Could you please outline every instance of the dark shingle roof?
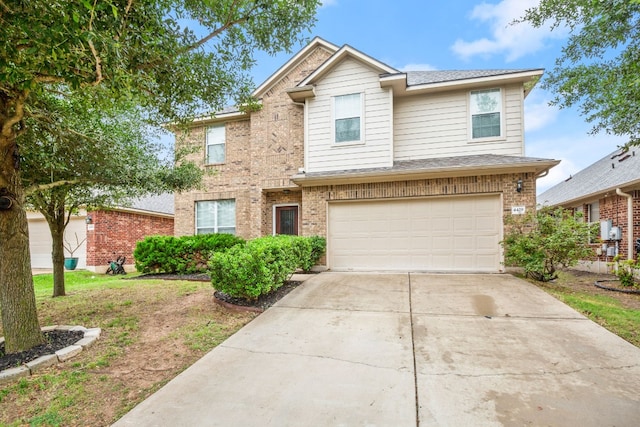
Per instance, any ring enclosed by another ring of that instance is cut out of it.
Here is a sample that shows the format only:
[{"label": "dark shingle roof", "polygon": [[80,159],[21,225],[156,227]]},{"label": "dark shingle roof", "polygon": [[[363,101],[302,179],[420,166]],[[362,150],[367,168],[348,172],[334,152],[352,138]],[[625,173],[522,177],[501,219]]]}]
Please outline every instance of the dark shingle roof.
[{"label": "dark shingle roof", "polygon": [[539,204],[555,206],[568,202],[593,196],[635,183],[640,184],[640,153],[633,150],[626,152],[618,149],[569,178],[540,194],[537,198]]},{"label": "dark shingle roof", "polygon": [[549,159],[488,154],[476,155],[423,159],[416,160],[396,161],[392,167],[385,167],[347,170],[321,172],[313,172],[297,176],[299,178],[326,178],[342,176],[345,177],[356,175],[389,174],[411,172],[427,172],[450,171],[477,168],[494,168],[514,166],[530,166],[539,164],[541,169],[546,169],[555,165],[557,161]]},{"label": "dark shingle roof", "polygon": [[127,207],[135,210],[151,212],[151,213],[174,214],[174,193],[165,193],[160,195],[155,195],[132,199],[130,203],[127,204]]},{"label": "dark shingle roof", "polygon": [[496,69],[492,70],[447,70],[425,71],[407,71],[407,85],[410,86],[439,83],[469,79],[480,78],[504,75],[530,71],[534,71],[529,69]]}]

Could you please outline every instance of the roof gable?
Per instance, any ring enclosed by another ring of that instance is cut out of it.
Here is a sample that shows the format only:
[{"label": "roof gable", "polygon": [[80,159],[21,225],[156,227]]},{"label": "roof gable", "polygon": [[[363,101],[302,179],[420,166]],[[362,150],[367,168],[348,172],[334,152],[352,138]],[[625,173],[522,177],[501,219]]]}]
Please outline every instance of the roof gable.
[{"label": "roof gable", "polygon": [[344,45],[319,67],[296,86],[301,87],[311,85],[319,80],[333,69],[337,65],[343,61],[347,57],[353,58],[376,70],[381,74],[386,74],[397,73],[399,71],[359,51],[348,45]]},{"label": "roof gable", "polygon": [[631,187],[640,188],[640,154],[632,150],[625,151],[622,149],[618,149],[560,183],[540,194],[537,198],[539,203],[552,206],[568,204],[582,200],[591,199],[615,190],[617,188],[627,188]]},{"label": "roof gable", "polygon": [[276,71],[266,80],[261,85],[256,88],[252,94],[254,97],[259,98],[286,75],[317,48],[322,48],[332,54],[339,50],[337,46],[319,37],[315,37],[309,44],[302,49]]}]

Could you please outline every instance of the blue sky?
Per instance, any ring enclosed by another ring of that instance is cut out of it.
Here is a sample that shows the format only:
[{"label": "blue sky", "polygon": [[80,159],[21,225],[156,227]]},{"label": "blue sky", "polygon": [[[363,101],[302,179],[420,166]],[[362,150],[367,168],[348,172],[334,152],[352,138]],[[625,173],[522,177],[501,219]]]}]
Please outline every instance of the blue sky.
[{"label": "blue sky", "polygon": [[[553,69],[554,62],[566,40],[567,34],[564,30],[535,29],[526,24],[508,25],[516,18],[521,16],[526,8],[537,4],[538,0],[453,0],[447,1],[425,0],[325,0],[317,15],[318,22],[308,37],[319,36],[339,46],[347,44],[395,68],[403,70],[455,69],[538,68]],[[538,180],[538,193],[563,180],[611,152],[627,141],[603,133],[593,136],[588,134],[591,127],[579,114],[577,110],[559,110],[547,105],[552,96],[538,87],[525,99],[525,143],[527,156],[558,159],[562,161],[547,177]],[[261,83],[291,57],[285,53],[272,57],[259,54],[253,74],[256,85]]]}]

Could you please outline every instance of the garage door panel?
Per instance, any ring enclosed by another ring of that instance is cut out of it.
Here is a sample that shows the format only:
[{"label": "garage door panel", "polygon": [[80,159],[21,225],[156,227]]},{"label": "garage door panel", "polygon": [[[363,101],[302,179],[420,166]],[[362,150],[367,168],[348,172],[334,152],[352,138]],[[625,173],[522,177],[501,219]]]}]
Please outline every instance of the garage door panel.
[{"label": "garage door panel", "polygon": [[499,195],[483,196],[413,199],[400,200],[335,203],[329,204],[328,247],[328,258],[330,269],[372,270],[481,271],[499,271],[501,258],[500,243],[502,229],[502,212]]}]

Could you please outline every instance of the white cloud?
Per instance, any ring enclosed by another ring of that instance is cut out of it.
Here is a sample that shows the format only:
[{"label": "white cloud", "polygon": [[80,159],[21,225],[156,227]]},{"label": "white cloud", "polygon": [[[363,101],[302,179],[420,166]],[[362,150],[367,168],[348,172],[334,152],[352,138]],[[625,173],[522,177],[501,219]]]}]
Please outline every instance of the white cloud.
[{"label": "white cloud", "polygon": [[543,129],[555,122],[559,112],[558,108],[549,105],[549,100],[546,95],[546,92],[538,91],[534,90],[527,98],[524,105],[525,111],[525,131],[530,132]]},{"label": "white cloud", "polygon": [[427,64],[408,64],[404,66],[399,69],[404,72],[409,71],[432,71],[437,70],[437,68],[431,65]]},{"label": "white cloud", "polygon": [[491,32],[491,36],[469,41],[458,39],[452,47],[454,53],[465,60],[477,55],[490,56],[498,54],[505,54],[507,63],[542,49],[547,39],[558,38],[564,38],[567,33],[561,28],[557,28],[552,32],[548,26],[536,28],[527,23],[511,24],[514,20],[522,17],[527,8],[536,7],[540,0],[503,0],[497,4],[481,3],[472,10],[470,18],[488,24]]}]

